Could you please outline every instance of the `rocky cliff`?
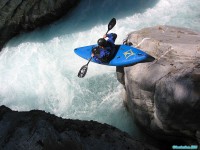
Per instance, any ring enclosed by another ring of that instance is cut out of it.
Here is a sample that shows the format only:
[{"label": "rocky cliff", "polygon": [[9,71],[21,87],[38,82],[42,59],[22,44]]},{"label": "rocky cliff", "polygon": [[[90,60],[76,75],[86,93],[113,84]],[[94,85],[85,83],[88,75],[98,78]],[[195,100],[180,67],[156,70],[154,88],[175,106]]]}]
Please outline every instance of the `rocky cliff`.
[{"label": "rocky cliff", "polygon": [[0,51],[5,43],[14,36],[20,33],[20,32],[32,30],[36,28],[41,26],[46,25],[58,19],[64,15],[66,15],[72,8],[78,4],[79,0],[3,0],[1,1],[0,2]]},{"label": "rocky cliff", "polygon": [[146,28],[129,34],[127,40],[142,50],[146,52],[155,58],[155,61],[140,63],[125,68],[122,72],[118,72],[118,80],[124,85],[126,92],[125,104],[137,121],[147,132],[155,137],[162,138],[168,140],[182,140],[189,144],[200,142],[200,33],[188,29],[169,26],[155,26],[157,27]]},{"label": "rocky cliff", "polygon": [[127,134],[110,125],[98,123],[94,121],[85,121],[65,119],[60,118],[50,114],[43,111],[35,110],[28,112],[21,112],[13,111],[8,108],[4,106],[0,106],[0,150],[12,150],[16,149],[21,150],[62,150],[66,149],[73,150],[133,150],[157,150],[151,146],[141,142],[133,139]]}]

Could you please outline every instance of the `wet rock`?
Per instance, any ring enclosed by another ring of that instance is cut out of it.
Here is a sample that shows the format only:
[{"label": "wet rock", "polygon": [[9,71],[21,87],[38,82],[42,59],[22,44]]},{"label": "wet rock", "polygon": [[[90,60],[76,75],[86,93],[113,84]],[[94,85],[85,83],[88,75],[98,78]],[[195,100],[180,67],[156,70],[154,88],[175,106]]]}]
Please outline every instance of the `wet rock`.
[{"label": "wet rock", "polygon": [[157,150],[153,147],[140,141],[137,141],[131,138],[127,133],[123,132],[116,128],[106,124],[102,124],[94,121],[84,121],[67,119],[63,119],[50,114],[43,111],[38,110],[34,110],[27,112],[20,112],[14,111],[4,106],[0,106],[0,149],[3,150],[19,149],[22,150],[62,150],[66,149],[75,150],[94,150],[131,150],[142,150],[146,149],[151,150]]},{"label": "wet rock", "polygon": [[14,36],[18,34],[23,31],[29,31],[41,26],[46,25],[58,19],[64,15],[65,15],[74,7],[78,4],[79,0],[4,0],[0,1],[0,49],[3,49],[2,48],[6,42]]},{"label": "wet rock", "polygon": [[[200,120],[199,118],[200,114],[200,33],[188,29],[169,26],[155,26],[157,27],[146,28],[133,32],[128,35],[128,41],[132,43],[140,49],[146,52],[156,59],[152,62],[147,62],[139,63],[135,65],[127,67],[124,67],[124,77],[126,93],[126,97],[125,102],[132,115],[136,118],[137,121],[146,131],[151,133],[155,137],[171,140],[182,140],[190,144],[199,142]],[[120,79],[121,84],[124,79]]]}]

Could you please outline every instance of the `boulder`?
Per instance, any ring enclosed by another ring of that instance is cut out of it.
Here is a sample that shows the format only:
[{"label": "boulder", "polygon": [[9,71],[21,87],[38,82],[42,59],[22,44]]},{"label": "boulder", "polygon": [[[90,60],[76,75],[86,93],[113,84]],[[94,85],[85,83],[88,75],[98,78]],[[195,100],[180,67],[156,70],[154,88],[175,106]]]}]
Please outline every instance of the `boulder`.
[{"label": "boulder", "polygon": [[0,148],[2,150],[11,150],[15,149],[26,150],[67,150],[65,149],[74,150],[124,150],[156,150],[157,148],[136,140],[132,139],[127,133],[123,132],[116,128],[106,124],[102,124],[94,121],[84,121],[67,119],[63,119],[40,110],[33,110],[25,112],[20,112],[14,111],[4,106],[0,106],[0,139],[1,137]]},{"label": "boulder", "polygon": [[76,6],[80,0],[3,0],[1,1],[0,2],[0,51],[6,42],[14,36],[20,33],[20,32],[29,31],[41,26],[46,25],[56,20],[57,20],[64,15],[66,15],[72,8]]},{"label": "boulder", "polygon": [[127,40],[140,49],[146,52],[155,58],[155,60],[151,62],[143,62],[128,67],[124,67],[124,74],[123,71],[118,72],[118,80],[122,83],[124,83],[126,94],[124,101],[128,109],[139,125],[144,128],[147,132],[155,137],[170,140],[182,140],[189,144],[200,142],[200,33],[189,29],[170,26],[156,26],[154,27],[146,28],[133,32],[128,35]]}]

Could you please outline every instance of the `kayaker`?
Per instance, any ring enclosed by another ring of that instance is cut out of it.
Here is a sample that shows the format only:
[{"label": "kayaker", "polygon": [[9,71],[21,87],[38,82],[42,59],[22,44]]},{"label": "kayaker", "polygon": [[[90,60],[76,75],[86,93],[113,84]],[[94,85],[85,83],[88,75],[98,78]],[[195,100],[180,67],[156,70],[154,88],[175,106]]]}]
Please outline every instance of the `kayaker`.
[{"label": "kayaker", "polygon": [[[92,56],[94,60],[98,63],[109,63],[109,62],[112,58],[114,54],[115,50],[115,44],[114,44],[117,37],[117,34],[113,33],[109,33],[111,34],[107,34],[103,36],[103,38],[98,39],[97,43],[98,45],[97,47],[93,48],[91,56]],[[105,39],[108,38],[107,40]]]}]

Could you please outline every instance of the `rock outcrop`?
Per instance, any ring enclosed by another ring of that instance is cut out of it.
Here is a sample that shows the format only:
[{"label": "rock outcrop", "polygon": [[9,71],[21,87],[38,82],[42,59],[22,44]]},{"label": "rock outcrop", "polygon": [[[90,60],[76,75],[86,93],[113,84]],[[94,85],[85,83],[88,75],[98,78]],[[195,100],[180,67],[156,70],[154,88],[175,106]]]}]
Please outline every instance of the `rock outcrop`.
[{"label": "rock outcrop", "polygon": [[141,142],[134,140],[126,133],[121,131],[116,128],[109,125],[105,124],[98,123],[94,121],[85,121],[65,119],[60,118],[40,110],[34,110],[27,112],[20,112],[14,111],[4,106],[0,106],[0,150],[10,150],[14,149],[27,150],[65,150],[63,149],[77,150],[130,150],[157,150],[151,146]]},{"label": "rock outcrop", "polygon": [[182,140],[189,144],[200,142],[200,33],[188,29],[169,26],[157,26],[155,27],[147,28],[130,33],[127,38],[129,42],[131,42],[135,45],[155,58],[154,62],[139,63],[135,65],[127,67],[124,67],[124,72],[119,73],[118,80],[125,85],[126,93],[125,104],[140,126],[144,127],[145,130],[155,137],[162,138],[168,140]]},{"label": "rock outcrop", "polygon": [[0,51],[6,42],[14,36],[20,33],[20,32],[32,30],[36,28],[41,26],[46,25],[58,19],[64,15],[72,9],[80,0],[3,0],[1,1],[0,2]]}]

